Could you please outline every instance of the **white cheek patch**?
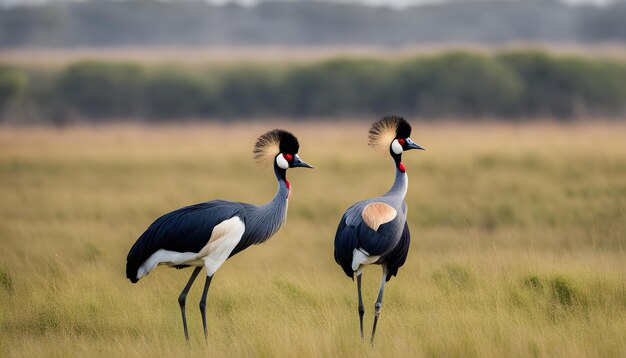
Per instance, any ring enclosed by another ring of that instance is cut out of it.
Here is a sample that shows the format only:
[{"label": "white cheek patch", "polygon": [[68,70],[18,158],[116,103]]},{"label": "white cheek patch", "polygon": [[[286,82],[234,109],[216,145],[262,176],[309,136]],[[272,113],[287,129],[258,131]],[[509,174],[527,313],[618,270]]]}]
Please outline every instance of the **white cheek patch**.
[{"label": "white cheek patch", "polygon": [[280,153],[276,158],[276,163],[280,169],[285,169],[285,170],[289,168],[289,164],[285,158],[284,157],[282,153]]},{"label": "white cheek patch", "polygon": [[401,154],[403,151],[402,144],[401,146],[397,139],[394,139],[391,145],[391,147],[392,151],[396,154]]}]

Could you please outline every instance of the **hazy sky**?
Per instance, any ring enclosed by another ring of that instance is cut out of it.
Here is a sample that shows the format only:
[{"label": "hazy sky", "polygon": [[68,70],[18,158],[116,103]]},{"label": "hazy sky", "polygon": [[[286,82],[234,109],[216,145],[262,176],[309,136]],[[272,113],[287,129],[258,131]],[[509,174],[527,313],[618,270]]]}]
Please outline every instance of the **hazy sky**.
[{"label": "hazy sky", "polygon": [[[339,1],[343,1],[361,3],[375,5],[407,6],[408,5],[422,4],[435,3],[446,2],[446,0],[336,0]],[[559,0],[562,2],[570,4],[590,4],[603,5],[611,2],[613,0]],[[506,1],[512,1],[510,0],[490,0],[493,1],[497,1],[501,2]],[[462,0],[455,0],[458,1],[464,1]],[[523,0],[517,0],[520,1],[525,1]]]},{"label": "hazy sky", "polygon": [[[430,4],[446,2],[451,2],[458,1],[456,2],[470,1],[472,0],[319,0],[322,1],[332,1],[344,3],[360,3],[370,5],[382,6],[403,7],[422,4]],[[604,5],[615,1],[613,0],[557,0],[564,3],[573,4],[587,4]],[[254,4],[264,0],[205,0],[211,3],[218,4],[233,2],[245,4]],[[502,2],[507,1],[526,1],[524,0],[483,0],[486,1]],[[34,0],[37,1],[52,1],[50,0]],[[299,1],[297,0],[282,0],[285,1]],[[15,1],[22,1],[20,0],[12,0]]]},{"label": "hazy sky", "polygon": [[[359,3],[371,5],[380,5],[398,7],[402,7],[410,5],[426,4],[439,3],[449,1],[468,1],[466,0],[321,0],[324,1],[332,1],[348,3]],[[34,4],[52,2],[57,2],[68,1],[66,0],[0,0],[0,4],[8,5],[25,4]],[[613,0],[558,0],[565,3],[574,4],[591,4],[602,5],[613,2]],[[264,0],[205,0],[211,3],[222,4],[232,2],[246,4],[253,4]],[[489,0],[492,1],[525,1],[523,0]],[[286,1],[299,1],[297,0],[283,0]],[[86,0],[77,0],[81,2]],[[163,2],[168,0],[159,0]]]}]

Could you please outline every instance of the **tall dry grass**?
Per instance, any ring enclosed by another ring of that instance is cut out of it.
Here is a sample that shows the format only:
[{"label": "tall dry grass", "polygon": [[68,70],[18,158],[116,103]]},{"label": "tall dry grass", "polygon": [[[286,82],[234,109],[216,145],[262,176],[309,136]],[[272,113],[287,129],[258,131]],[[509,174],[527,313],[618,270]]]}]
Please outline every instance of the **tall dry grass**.
[{"label": "tall dry grass", "polygon": [[[626,352],[626,125],[605,123],[562,126],[550,124],[414,124],[413,139],[427,148],[426,152],[408,152],[404,159],[411,179],[407,198],[413,242],[407,263],[386,288],[376,346],[359,342],[355,286],[332,260],[334,231],[342,211],[356,200],[380,194],[391,184],[393,172],[389,158],[373,154],[366,146],[367,125],[326,123],[280,124],[300,137],[302,158],[316,166],[315,171],[293,169],[287,173],[294,188],[286,226],[269,243],[251,248],[228,261],[216,274],[208,298],[208,345],[203,343],[198,303],[202,283],[196,283],[187,302],[191,345],[185,346],[176,299],[191,271],[160,268],[134,286],[124,278],[125,255],[136,238],[160,214],[191,203],[217,198],[261,203],[272,198],[276,186],[271,172],[254,166],[250,151],[256,136],[274,125],[254,123],[234,125],[44,129],[0,129],[0,352],[5,356],[374,356],[624,356]],[[366,325],[370,328],[380,272],[376,267],[364,271]]]}]

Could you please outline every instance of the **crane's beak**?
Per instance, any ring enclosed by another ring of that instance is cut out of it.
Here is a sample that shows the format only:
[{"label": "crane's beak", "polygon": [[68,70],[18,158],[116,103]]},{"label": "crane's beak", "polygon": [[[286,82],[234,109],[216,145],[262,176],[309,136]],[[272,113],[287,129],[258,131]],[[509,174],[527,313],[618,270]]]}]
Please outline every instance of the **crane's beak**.
[{"label": "crane's beak", "polygon": [[414,142],[409,138],[406,139],[407,144],[407,148],[405,150],[417,149],[421,150],[425,150],[425,148],[424,148],[418,144]]},{"label": "crane's beak", "polygon": [[299,156],[296,154],[291,165],[291,167],[299,167],[310,168],[314,168],[314,167],[305,162],[301,160]]}]

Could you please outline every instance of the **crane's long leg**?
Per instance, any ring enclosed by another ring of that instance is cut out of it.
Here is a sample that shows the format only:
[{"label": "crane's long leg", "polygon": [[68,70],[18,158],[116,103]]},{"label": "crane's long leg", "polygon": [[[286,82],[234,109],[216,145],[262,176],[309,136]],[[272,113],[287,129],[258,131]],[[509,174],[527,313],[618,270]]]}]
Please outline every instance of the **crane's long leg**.
[{"label": "crane's long leg", "polygon": [[205,340],[206,341],[208,340],[207,336],[206,315],[206,300],[208,292],[209,287],[211,283],[212,277],[207,275],[203,292],[199,305],[201,313],[203,325]]},{"label": "crane's long leg", "polygon": [[386,270],[383,265],[383,273],[379,292],[376,303],[375,304],[375,313],[373,326],[372,335],[370,343],[373,344],[376,330],[377,324],[378,319],[382,305],[382,301],[386,279],[387,274]]},{"label": "crane's long leg", "polygon": [[179,304],[181,309],[183,324],[184,332],[187,343],[189,339],[186,319],[185,308],[185,304],[187,295],[194,281],[198,275],[202,268],[203,267],[196,267],[186,285],[180,295],[178,299]]},{"label": "crane's long leg", "polygon": [[360,323],[360,333],[361,339],[363,342],[364,338],[363,327],[364,307],[362,299],[361,286],[361,276],[362,274],[359,270],[357,273],[357,279],[358,301],[358,308]]}]

